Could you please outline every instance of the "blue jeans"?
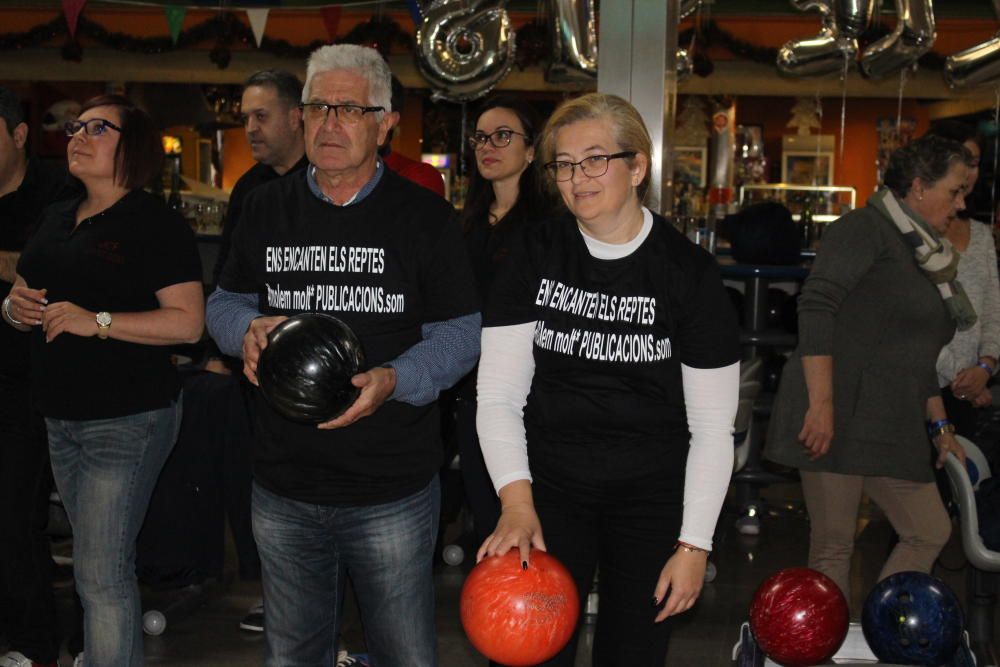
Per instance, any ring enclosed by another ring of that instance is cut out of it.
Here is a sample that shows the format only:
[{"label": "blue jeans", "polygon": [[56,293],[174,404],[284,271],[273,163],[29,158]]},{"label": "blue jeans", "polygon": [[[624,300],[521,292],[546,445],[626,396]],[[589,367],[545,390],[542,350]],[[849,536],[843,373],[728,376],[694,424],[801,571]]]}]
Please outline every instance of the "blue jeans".
[{"label": "blue jeans", "polygon": [[135,571],[136,539],[144,519],[151,495],[161,470],[176,440],[181,418],[180,398],[170,407],[117,418],[88,420],[46,419],[54,478],[73,529],[74,578],[84,609],[84,648],[87,667],[141,667],[144,663],[139,592]]},{"label": "blue jeans", "polygon": [[439,483],[436,476],[427,487],[408,497],[382,505],[355,507],[329,507],[300,502],[273,494],[255,483],[253,491],[253,526],[262,565],[268,667],[327,667],[333,665],[341,618],[344,589],[348,575],[359,602],[372,667],[432,667],[437,664],[432,563],[438,521]]}]

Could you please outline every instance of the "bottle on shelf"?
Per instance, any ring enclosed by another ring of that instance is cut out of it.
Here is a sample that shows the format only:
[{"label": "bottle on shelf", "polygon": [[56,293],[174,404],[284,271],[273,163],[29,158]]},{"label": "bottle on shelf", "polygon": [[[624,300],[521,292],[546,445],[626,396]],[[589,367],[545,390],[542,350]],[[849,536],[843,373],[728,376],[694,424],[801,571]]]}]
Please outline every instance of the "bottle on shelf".
[{"label": "bottle on shelf", "polygon": [[811,197],[806,197],[803,202],[802,210],[800,215],[801,233],[802,246],[805,250],[811,247],[816,237],[814,228],[812,206],[813,202]]}]

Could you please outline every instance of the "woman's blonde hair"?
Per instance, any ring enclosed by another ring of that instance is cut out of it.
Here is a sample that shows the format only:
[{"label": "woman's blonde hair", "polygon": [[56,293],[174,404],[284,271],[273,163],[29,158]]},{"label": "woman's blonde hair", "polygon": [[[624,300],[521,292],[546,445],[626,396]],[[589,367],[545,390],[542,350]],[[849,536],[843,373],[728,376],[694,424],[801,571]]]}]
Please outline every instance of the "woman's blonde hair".
[{"label": "woman's blonde hair", "polygon": [[[540,151],[543,165],[555,160],[555,147],[556,135],[560,129],[579,121],[595,119],[608,121],[615,139],[622,151],[632,151],[645,155],[647,162],[646,173],[637,188],[638,200],[643,201],[649,188],[652,144],[648,131],[640,115],[630,103],[619,96],[601,93],[591,93],[568,101],[559,106],[550,117],[543,130],[540,140]],[[627,163],[630,168],[634,166],[634,159],[627,159]],[[553,185],[551,179],[547,179]]]}]

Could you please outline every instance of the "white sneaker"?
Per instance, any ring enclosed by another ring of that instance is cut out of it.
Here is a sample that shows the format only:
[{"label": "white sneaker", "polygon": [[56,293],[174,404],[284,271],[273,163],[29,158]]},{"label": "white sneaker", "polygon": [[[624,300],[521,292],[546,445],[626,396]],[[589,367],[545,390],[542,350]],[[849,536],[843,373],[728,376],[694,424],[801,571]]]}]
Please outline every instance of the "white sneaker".
[{"label": "white sneaker", "polygon": [[350,654],[345,650],[340,650],[337,655],[335,667],[367,667],[369,665],[366,654]]},{"label": "white sneaker", "polygon": [[263,600],[259,599],[248,611],[239,624],[239,629],[252,632],[264,632],[264,611]]},{"label": "white sneaker", "polygon": [[[15,651],[10,651],[0,657],[0,667],[49,667],[40,663],[36,663],[22,653]],[[57,663],[48,663],[51,665],[57,665]]]}]

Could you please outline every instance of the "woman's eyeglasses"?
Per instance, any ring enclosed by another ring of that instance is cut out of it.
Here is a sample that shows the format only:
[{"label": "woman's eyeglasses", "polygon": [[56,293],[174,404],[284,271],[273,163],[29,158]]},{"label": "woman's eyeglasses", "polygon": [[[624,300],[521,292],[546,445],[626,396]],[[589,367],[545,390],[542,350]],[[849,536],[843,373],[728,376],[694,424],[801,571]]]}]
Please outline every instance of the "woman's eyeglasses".
[{"label": "woman's eyeglasses", "polygon": [[636,157],[637,151],[624,151],[609,155],[597,155],[589,156],[578,162],[560,161],[553,161],[543,165],[550,175],[556,182],[564,182],[572,180],[576,167],[580,167],[583,174],[590,178],[596,178],[604,175],[608,170],[610,161],[614,159]]},{"label": "woman's eyeglasses", "polygon": [[108,120],[99,118],[95,118],[84,121],[75,120],[64,123],[64,130],[67,136],[71,137],[77,134],[82,127],[87,135],[99,136],[104,134],[108,128],[121,132],[121,128]]},{"label": "woman's eyeglasses", "polygon": [[529,140],[528,135],[508,129],[500,129],[488,134],[484,132],[478,131],[468,138],[469,145],[475,150],[485,146],[488,141],[494,148],[502,148],[508,146],[511,142],[514,135],[525,137],[526,144]]},{"label": "woman's eyeglasses", "polygon": [[332,109],[337,120],[345,124],[358,124],[366,114],[385,110],[383,106],[365,106],[353,104],[332,104],[312,102],[299,104],[304,116],[308,120],[326,122]]}]

